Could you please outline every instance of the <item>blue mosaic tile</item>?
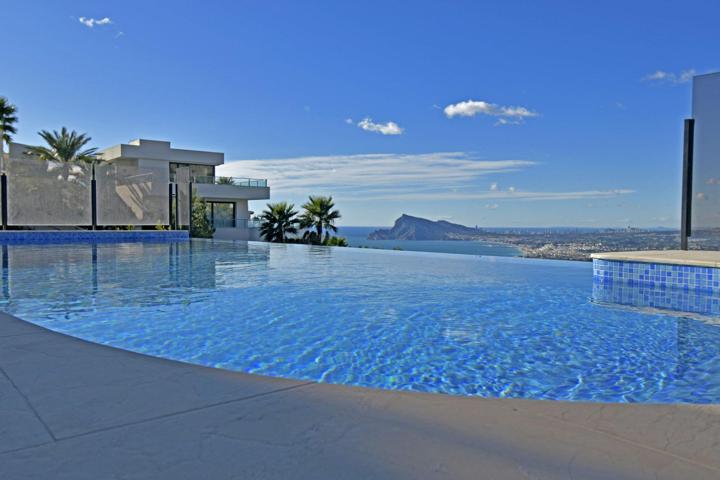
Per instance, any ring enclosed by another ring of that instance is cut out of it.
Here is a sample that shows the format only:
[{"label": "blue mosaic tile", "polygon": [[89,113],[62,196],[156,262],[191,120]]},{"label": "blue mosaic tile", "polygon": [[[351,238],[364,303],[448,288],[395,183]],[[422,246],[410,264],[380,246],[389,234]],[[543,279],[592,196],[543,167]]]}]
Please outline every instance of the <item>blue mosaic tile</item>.
[{"label": "blue mosaic tile", "polygon": [[47,244],[70,243],[106,243],[129,242],[141,242],[145,241],[158,242],[169,241],[173,242],[180,241],[189,241],[189,232],[185,230],[100,230],[45,231],[33,230],[11,231],[0,231],[0,244]]},{"label": "blue mosaic tile", "polygon": [[593,299],[601,302],[644,307],[659,308],[705,314],[720,315],[720,269],[709,267],[616,261],[594,259],[593,264]]}]

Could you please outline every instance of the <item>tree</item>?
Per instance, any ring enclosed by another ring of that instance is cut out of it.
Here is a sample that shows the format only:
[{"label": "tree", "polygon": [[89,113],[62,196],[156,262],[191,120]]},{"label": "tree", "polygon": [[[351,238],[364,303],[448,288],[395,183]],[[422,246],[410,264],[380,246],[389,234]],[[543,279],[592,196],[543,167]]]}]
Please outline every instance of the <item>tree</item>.
[{"label": "tree", "polygon": [[212,238],[215,232],[215,228],[211,225],[207,216],[208,206],[204,199],[198,196],[193,191],[192,202],[191,223],[190,236],[196,238]]},{"label": "tree", "polygon": [[14,105],[10,103],[6,97],[0,96],[0,158],[4,153],[4,143],[10,143],[12,139],[12,135],[17,133],[15,126],[18,120],[16,115],[17,109]]},{"label": "tree", "polygon": [[331,232],[337,232],[337,228],[334,224],[337,219],[341,218],[340,212],[334,208],[335,206],[331,196],[327,197],[323,196],[310,196],[309,201],[302,205],[304,211],[300,218],[300,226],[306,230],[304,237],[309,242],[319,244],[323,242],[323,232],[326,231],[326,241],[329,237]]},{"label": "tree", "polygon": [[297,221],[296,216],[298,212],[294,210],[294,205],[287,202],[267,203],[267,209],[263,211],[260,217],[261,222],[260,233],[267,241],[279,243],[285,242],[288,234],[293,234],[297,233]]},{"label": "tree", "polygon": [[29,147],[26,153],[36,157],[41,160],[49,162],[55,162],[61,164],[63,179],[69,180],[71,169],[71,165],[75,164],[86,163],[94,166],[97,160],[96,152],[98,148],[84,148],[92,139],[85,134],[79,134],[75,131],[68,131],[66,127],[62,127],[60,132],[55,131],[51,132],[43,130],[38,133],[45,141],[48,147],[40,146]]}]

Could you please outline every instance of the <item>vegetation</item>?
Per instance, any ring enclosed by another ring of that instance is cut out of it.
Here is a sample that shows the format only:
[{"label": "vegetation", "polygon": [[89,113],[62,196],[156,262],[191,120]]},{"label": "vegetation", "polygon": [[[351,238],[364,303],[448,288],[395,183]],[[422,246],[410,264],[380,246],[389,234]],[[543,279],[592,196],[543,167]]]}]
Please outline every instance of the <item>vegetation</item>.
[{"label": "vegetation", "polygon": [[336,237],[335,236],[328,238],[324,243],[325,245],[330,246],[347,247],[348,243],[346,239],[342,237]]},{"label": "vegetation", "polygon": [[294,210],[294,205],[287,202],[267,203],[267,209],[260,214],[261,224],[260,233],[267,241],[281,243],[287,241],[287,235],[297,233],[297,226],[298,221],[296,217],[298,212]]},{"label": "vegetation", "polygon": [[[336,209],[331,196],[327,197],[323,196],[310,196],[309,201],[302,205],[304,211],[299,220],[300,227],[306,230],[304,234],[304,239],[310,243],[319,244],[328,241],[331,231],[336,232],[337,228],[334,224],[337,219],[341,218],[340,212]],[[325,237],[323,240],[323,232],[325,232]]]},{"label": "vegetation", "polygon": [[91,138],[85,134],[79,134],[75,131],[68,131],[66,127],[62,127],[60,132],[55,131],[51,132],[43,130],[38,133],[45,141],[48,147],[42,146],[36,146],[30,147],[24,152],[46,162],[55,162],[60,164],[62,178],[66,180],[77,180],[79,172],[83,171],[73,164],[85,163],[94,165],[97,160],[96,152],[97,148],[85,148],[87,144],[91,141]]},{"label": "vegetation", "polygon": [[[310,196],[308,201],[303,206],[303,212],[298,218],[298,212],[294,210],[294,205],[287,202],[270,203],[259,217],[261,224],[261,234],[266,241],[280,243],[296,243],[300,242],[344,247],[349,245],[345,238],[330,235],[330,231],[337,232],[334,221],[341,217],[333,202],[332,197]],[[298,234],[299,228],[304,229],[302,240],[288,236]]]},{"label": "vegetation", "polygon": [[192,200],[191,225],[190,236],[197,238],[212,238],[215,231],[215,228],[211,225],[207,216],[208,206],[204,200],[193,192]]},{"label": "vegetation", "polygon": [[10,143],[13,135],[17,133],[15,126],[18,119],[16,115],[17,109],[14,105],[10,103],[6,97],[0,97],[0,155],[4,152],[4,143]]},{"label": "vegetation", "polygon": [[234,179],[232,177],[228,177],[220,176],[222,177],[217,177],[217,181],[216,179],[217,184],[226,185],[234,185],[235,183]]},{"label": "vegetation", "polygon": [[55,131],[51,132],[43,130],[38,133],[45,141],[48,146],[29,147],[27,153],[35,156],[44,161],[52,161],[62,163],[73,163],[77,162],[94,163],[97,159],[96,153],[98,148],[84,148],[92,139],[85,134],[79,134],[75,131],[69,132],[66,127],[62,127],[60,132]]}]

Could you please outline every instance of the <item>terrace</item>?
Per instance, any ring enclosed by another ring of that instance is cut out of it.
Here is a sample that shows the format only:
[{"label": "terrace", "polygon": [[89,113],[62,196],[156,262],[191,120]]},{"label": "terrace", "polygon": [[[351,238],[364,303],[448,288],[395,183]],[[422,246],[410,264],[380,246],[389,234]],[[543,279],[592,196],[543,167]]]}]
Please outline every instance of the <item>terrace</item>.
[{"label": "terrace", "polygon": [[720,409],[716,406],[604,404],[475,398],[365,389],[272,378],[196,366],[128,352],[65,336],[0,313],[0,394],[5,408],[0,409],[0,478],[115,478],[182,479],[239,477],[246,478],[312,478],[316,479],[423,478],[571,479],[645,479],[668,478],[716,479],[720,474],[717,439],[720,434]]}]

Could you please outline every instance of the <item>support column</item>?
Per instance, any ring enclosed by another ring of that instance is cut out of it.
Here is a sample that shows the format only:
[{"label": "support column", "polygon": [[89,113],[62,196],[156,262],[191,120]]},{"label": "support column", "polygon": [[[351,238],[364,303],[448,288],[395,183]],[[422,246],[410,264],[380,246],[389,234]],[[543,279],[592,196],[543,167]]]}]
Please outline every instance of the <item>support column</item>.
[{"label": "support column", "polygon": [[169,216],[169,227],[172,231],[176,229],[177,220],[178,220],[173,208],[174,191],[173,187],[173,183],[168,183],[169,191],[168,189],[169,195],[168,212]]},{"label": "support column", "polygon": [[188,210],[189,213],[188,230],[188,231],[192,231],[193,211],[193,198],[194,194],[193,189],[193,182],[189,182],[188,187],[189,196],[188,194],[189,201]]},{"label": "support column", "polygon": [[693,168],[694,144],[694,127],[695,123],[694,119],[685,119],[684,124],[683,172],[682,185],[682,202],[680,236],[681,250],[688,250],[688,239],[691,235],[692,190]]},{"label": "support column", "polygon": [[6,231],[8,224],[7,213],[8,209],[7,208],[8,199],[7,176],[3,172],[0,176],[0,184],[1,208],[1,221],[2,229]]},{"label": "support column", "polygon": [[183,223],[180,216],[180,203],[179,188],[179,184],[175,183],[175,206],[176,228],[181,230],[183,227]]},{"label": "support column", "polygon": [[92,230],[97,230],[97,194],[96,181],[94,177],[91,181],[91,224]]}]

